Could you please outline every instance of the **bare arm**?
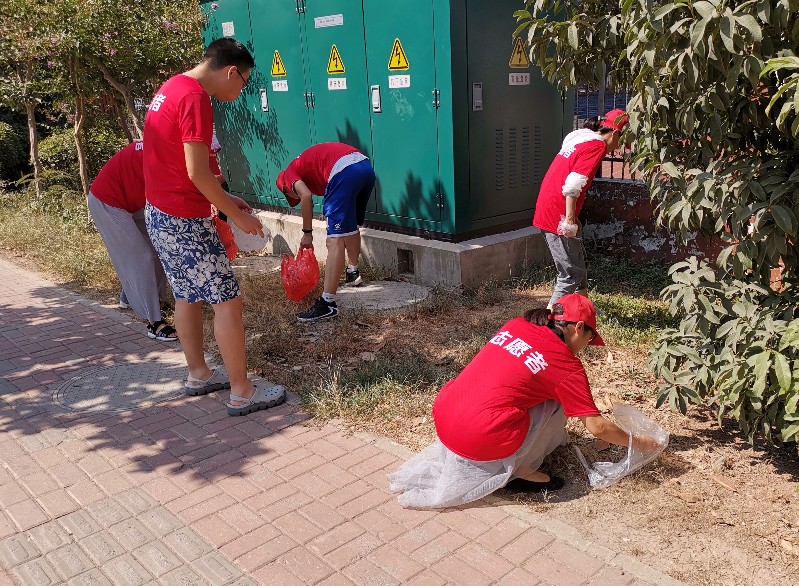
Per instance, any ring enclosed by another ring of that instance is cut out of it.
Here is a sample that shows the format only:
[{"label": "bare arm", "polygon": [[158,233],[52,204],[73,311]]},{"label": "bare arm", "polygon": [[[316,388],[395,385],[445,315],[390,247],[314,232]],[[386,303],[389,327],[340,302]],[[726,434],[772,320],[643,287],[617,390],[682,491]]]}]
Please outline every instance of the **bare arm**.
[{"label": "bare arm", "polygon": [[[293,191],[300,199],[300,203],[302,219],[302,224],[303,230],[308,230],[313,228],[313,194],[302,180],[298,180],[293,185]],[[312,232],[304,232],[300,242],[300,248],[313,248],[313,236]]]},{"label": "bare arm", "polygon": [[565,214],[566,222],[570,224],[576,224],[576,197],[566,196],[566,212]]},{"label": "bare arm", "polygon": [[209,168],[209,151],[206,144],[199,142],[184,143],[184,153],[188,175],[197,188],[209,202],[230,218],[245,232],[263,237],[262,227],[259,220],[245,211],[249,206],[238,198],[233,198],[223,190],[218,181]]},{"label": "bare arm", "polygon": [[[589,432],[596,437],[615,445],[624,446],[628,446],[629,439],[628,434],[617,425],[600,415],[593,416],[584,416],[579,418]],[[633,444],[637,449],[651,450],[656,448],[660,445],[653,438],[646,436],[638,436],[633,438]]]}]

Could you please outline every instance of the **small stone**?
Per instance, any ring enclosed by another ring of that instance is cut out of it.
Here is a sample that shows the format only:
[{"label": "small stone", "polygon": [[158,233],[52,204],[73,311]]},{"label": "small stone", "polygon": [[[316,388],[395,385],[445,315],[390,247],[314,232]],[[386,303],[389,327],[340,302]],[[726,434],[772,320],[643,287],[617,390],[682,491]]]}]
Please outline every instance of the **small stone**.
[{"label": "small stone", "polygon": [[700,502],[703,500],[701,496],[696,494],[690,493],[681,493],[683,492],[677,494],[684,501],[692,504]]},{"label": "small stone", "polygon": [[799,554],[795,545],[789,541],[785,539],[780,539],[780,545],[783,550],[790,554],[795,555]]}]

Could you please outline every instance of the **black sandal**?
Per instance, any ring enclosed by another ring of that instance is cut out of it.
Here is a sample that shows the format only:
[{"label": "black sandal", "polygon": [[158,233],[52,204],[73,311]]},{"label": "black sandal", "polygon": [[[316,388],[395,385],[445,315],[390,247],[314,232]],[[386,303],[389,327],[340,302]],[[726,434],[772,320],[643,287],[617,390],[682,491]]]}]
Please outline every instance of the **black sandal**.
[{"label": "black sandal", "polygon": [[178,341],[178,336],[175,328],[161,320],[147,325],[147,335],[152,339],[164,342],[173,342]]},{"label": "black sandal", "polygon": [[504,488],[512,492],[518,492],[532,494],[556,491],[561,489],[565,484],[565,480],[559,477],[550,475],[550,480],[546,482],[538,482],[517,478],[513,479],[506,484]]}]

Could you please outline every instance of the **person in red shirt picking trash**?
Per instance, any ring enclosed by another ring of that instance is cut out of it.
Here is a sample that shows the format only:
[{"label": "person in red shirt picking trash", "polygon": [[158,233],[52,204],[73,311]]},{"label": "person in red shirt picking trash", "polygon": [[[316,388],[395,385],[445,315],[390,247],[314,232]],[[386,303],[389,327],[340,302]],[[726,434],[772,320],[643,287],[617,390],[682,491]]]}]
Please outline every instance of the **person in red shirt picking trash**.
[{"label": "person in red shirt picking trash", "polygon": [[138,317],[147,321],[147,335],[156,340],[170,342],[179,340],[173,327],[162,320],[160,304],[160,293],[166,282],[164,271],[147,233],[144,219],[145,193],[143,173],[143,141],[135,141],[119,151],[106,162],[91,185],[88,198],[88,207],[96,227],[102,238],[122,286],[119,303],[121,309],[132,308]]},{"label": "person in red shirt picking trash", "polygon": [[[300,322],[313,322],[338,316],[336,293],[341,275],[344,270],[346,285],[359,286],[362,281],[358,268],[361,242],[359,228],[364,222],[367,204],[375,184],[375,173],[367,157],[353,147],[341,143],[331,142],[310,146],[277,175],[276,184],[291,206],[301,205],[303,233],[299,249],[313,248],[313,232],[312,228],[313,208],[312,195],[324,195],[323,211],[327,222],[327,243],[328,253],[324,283],[324,291],[311,308],[296,315]],[[345,269],[345,251],[349,261]]]},{"label": "person in red shirt picking trash", "polygon": [[618,148],[621,135],[630,118],[622,109],[615,109],[600,117],[589,119],[584,128],[572,132],[565,137],[562,147],[549,168],[542,182],[534,212],[533,225],[543,231],[557,271],[557,281],[548,306],[564,295],[577,292],[586,296],[588,284],[585,251],[582,240],[582,229],[578,219],[587,191],[605,156]]},{"label": "person in red shirt picking trash", "polygon": [[[595,307],[589,299],[579,294],[569,294],[557,300],[551,309],[533,309],[503,325],[457,377],[444,385],[434,403],[433,412],[437,436],[436,442],[406,462],[389,477],[392,492],[402,492],[398,501],[405,507],[436,508],[455,506],[479,499],[503,487],[514,492],[535,493],[560,490],[565,480],[539,470],[545,456],[567,440],[566,417],[578,417],[592,435],[616,445],[627,446],[629,439],[626,432],[601,415],[594,402],[585,370],[577,355],[589,345],[605,345],[596,328]],[[650,450],[657,445],[651,437],[642,436],[633,438],[633,444]]]},{"label": "person in red shirt picking trash", "polygon": [[[226,103],[237,99],[246,86],[255,63],[246,47],[232,38],[221,38],[209,44],[199,65],[166,81],[154,95],[145,120],[144,136],[146,143],[144,170],[147,202],[145,215],[148,231],[176,297],[175,322],[189,371],[184,387],[187,395],[201,395],[230,387],[228,415],[243,415],[281,403],[285,398],[285,388],[263,380],[250,381],[247,372],[242,303],[239,287],[212,219],[211,205],[223,213],[245,233],[263,236],[262,225],[246,202],[225,192],[209,167],[213,128],[211,96]],[[204,357],[202,302],[210,303],[214,311],[214,332],[225,367],[210,369]]]}]

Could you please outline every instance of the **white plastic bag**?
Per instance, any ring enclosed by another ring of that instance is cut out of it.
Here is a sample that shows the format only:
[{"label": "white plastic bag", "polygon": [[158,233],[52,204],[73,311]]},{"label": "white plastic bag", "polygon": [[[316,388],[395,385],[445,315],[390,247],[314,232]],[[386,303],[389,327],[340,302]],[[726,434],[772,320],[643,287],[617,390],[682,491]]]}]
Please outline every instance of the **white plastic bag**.
[{"label": "white plastic bag", "polygon": [[[596,462],[590,467],[579,448],[574,446],[578,458],[587,472],[590,485],[594,488],[605,488],[644,466],[655,459],[668,446],[669,433],[654,421],[643,414],[640,410],[625,404],[615,404],[614,409],[614,417],[618,425],[627,432],[629,437],[627,456],[619,462]],[[632,436],[650,436],[659,444],[655,450],[644,450],[633,447]]]},{"label": "white plastic bag", "polygon": [[243,232],[232,220],[228,222],[231,228],[235,242],[239,249],[244,252],[259,252],[264,250],[271,241],[271,232],[264,226],[262,228],[264,235],[263,239],[257,235],[250,234]]}]

